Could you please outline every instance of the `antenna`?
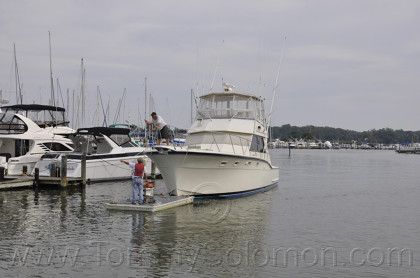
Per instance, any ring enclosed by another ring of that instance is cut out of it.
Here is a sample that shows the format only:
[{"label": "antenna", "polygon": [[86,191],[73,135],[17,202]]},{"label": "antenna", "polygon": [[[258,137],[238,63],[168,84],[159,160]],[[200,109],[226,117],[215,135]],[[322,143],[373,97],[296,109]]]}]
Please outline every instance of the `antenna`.
[{"label": "antenna", "polygon": [[273,107],[276,91],[278,87],[278,82],[281,65],[283,60],[284,52],[284,48],[286,40],[286,36],[284,39],[284,43],[282,48],[281,55],[279,63],[277,72],[275,85],[273,89],[273,93],[271,105],[270,109],[268,125],[270,126],[271,122],[271,116],[273,112]]},{"label": "antenna", "polygon": [[216,75],[218,68],[219,68],[222,55],[222,52],[223,48],[222,48],[224,43],[224,39],[222,42],[220,53],[218,58],[216,67],[214,73],[211,85],[209,92],[211,92],[213,88]]}]

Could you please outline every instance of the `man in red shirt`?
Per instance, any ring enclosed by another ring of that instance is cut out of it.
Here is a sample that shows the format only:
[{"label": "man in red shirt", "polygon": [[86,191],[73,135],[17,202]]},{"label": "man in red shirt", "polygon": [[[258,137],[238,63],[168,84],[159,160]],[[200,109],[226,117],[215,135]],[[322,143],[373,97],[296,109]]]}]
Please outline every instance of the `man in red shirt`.
[{"label": "man in red shirt", "polygon": [[137,192],[138,191],[139,200],[139,204],[143,204],[143,183],[144,185],[143,178],[147,180],[147,176],[146,174],[147,170],[142,158],[139,157],[137,160],[138,163],[134,163],[122,160],[120,161],[128,165],[133,169],[132,182],[132,204],[136,204],[136,200]]}]

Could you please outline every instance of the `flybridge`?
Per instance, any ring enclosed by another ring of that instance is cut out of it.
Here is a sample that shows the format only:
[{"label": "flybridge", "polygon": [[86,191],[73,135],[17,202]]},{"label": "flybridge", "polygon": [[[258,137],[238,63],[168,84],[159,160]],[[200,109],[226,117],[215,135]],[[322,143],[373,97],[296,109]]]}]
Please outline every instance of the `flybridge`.
[{"label": "flybridge", "polygon": [[65,118],[65,109],[61,107],[51,106],[47,105],[29,104],[20,104],[16,105],[6,106],[1,107],[1,112],[5,114],[0,115],[0,121],[3,121],[3,117],[7,114],[19,114],[24,116],[30,119],[34,122],[40,127],[55,126],[59,125],[63,126],[67,126],[69,122]]},{"label": "flybridge", "polygon": [[228,91],[220,93],[211,93],[200,97],[200,102],[197,113],[197,119],[216,118],[232,118],[253,119],[261,122],[265,122],[265,116],[264,103],[262,99],[255,96],[242,93],[239,93]]}]

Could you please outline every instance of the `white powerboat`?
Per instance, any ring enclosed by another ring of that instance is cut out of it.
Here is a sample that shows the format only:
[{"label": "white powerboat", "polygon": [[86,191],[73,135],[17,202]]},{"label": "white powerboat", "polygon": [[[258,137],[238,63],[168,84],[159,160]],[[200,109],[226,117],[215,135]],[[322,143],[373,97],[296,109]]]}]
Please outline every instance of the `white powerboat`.
[{"label": "white powerboat", "polygon": [[69,152],[73,151],[73,145],[71,140],[65,137],[75,131],[63,125],[64,121],[56,117],[59,113],[64,117],[64,108],[41,105],[14,105],[1,108],[0,119],[0,164],[7,169],[9,175],[21,175],[25,166],[27,173],[30,173],[42,155],[49,151],[58,151]]},{"label": "white powerboat", "polygon": [[200,102],[196,117],[187,134],[184,146],[157,146],[153,148],[158,151],[145,153],[155,162],[161,173],[170,193],[174,195],[214,196],[223,197],[237,196],[266,190],[276,185],[279,179],[279,168],[271,164],[267,143],[268,125],[264,113],[264,104],[262,99],[253,95],[231,91],[232,87],[227,87],[224,92],[207,94],[200,97]]},{"label": "white powerboat", "polygon": [[[74,152],[67,154],[67,177],[81,177],[81,158],[84,153],[86,156],[86,178],[90,181],[104,181],[126,179],[131,178],[132,172],[131,168],[125,164],[120,162],[120,160],[135,162],[138,157],[143,157],[149,172],[151,169],[151,161],[144,154],[144,148],[139,146],[132,141],[129,135],[130,130],[125,128],[103,127],[79,128],[76,133],[70,136],[75,146]],[[50,168],[53,163],[59,168],[61,163],[61,157],[64,153],[49,153],[44,155],[38,164],[39,172],[40,176],[50,176]]]},{"label": "white powerboat", "polygon": [[71,152],[73,149],[73,145],[70,139],[68,139],[61,135],[55,134],[54,131],[64,132],[63,128],[57,129],[47,129],[41,128],[28,118],[18,114],[1,114],[0,127],[0,159],[2,166],[6,168],[9,175],[21,175],[26,165],[26,173],[30,173],[42,155],[51,150],[58,151],[56,150]]}]

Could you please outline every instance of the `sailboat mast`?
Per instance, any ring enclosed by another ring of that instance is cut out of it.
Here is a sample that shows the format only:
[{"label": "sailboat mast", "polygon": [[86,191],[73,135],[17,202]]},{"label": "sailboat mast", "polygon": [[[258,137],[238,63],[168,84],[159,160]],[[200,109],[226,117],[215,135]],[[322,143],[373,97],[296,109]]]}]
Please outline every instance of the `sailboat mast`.
[{"label": "sailboat mast", "polygon": [[81,91],[80,96],[81,106],[81,126],[84,126],[85,122],[85,104],[84,87],[84,83],[85,73],[83,59],[82,57],[81,62]]},{"label": "sailboat mast", "polygon": [[18,103],[22,104],[22,92],[20,82],[18,67],[16,51],[15,43],[14,45],[14,55],[15,69],[15,73],[16,91],[16,103]]},{"label": "sailboat mast", "polygon": [[99,126],[99,85],[97,85],[97,91],[96,106],[96,126]]},{"label": "sailboat mast", "polygon": [[[145,77],[145,95],[144,104],[145,108],[144,112],[145,114],[144,118],[146,121],[147,117],[147,77]],[[145,139],[147,140],[147,134],[148,126],[149,125],[145,124]],[[147,142],[149,141],[145,141]]]},{"label": "sailboat mast", "polygon": [[191,119],[190,117],[191,121],[191,125],[193,122],[193,89],[191,89],[191,97],[190,95],[191,99],[190,98],[191,104],[190,104],[191,106]]},{"label": "sailboat mast", "polygon": [[49,48],[50,66],[50,82],[51,96],[50,100],[53,106],[55,106],[54,88],[53,82],[52,71],[52,62],[51,45],[51,35],[49,30]]}]

